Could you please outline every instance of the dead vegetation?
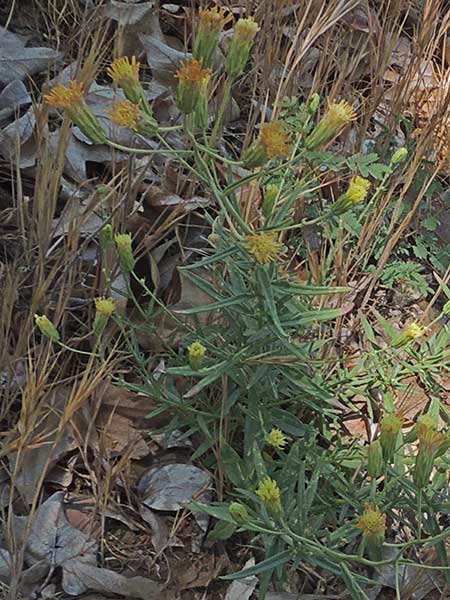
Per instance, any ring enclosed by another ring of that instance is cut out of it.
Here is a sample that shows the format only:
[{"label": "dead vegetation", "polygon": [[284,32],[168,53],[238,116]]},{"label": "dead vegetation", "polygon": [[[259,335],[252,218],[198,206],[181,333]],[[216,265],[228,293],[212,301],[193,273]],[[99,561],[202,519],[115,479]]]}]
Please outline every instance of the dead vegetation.
[{"label": "dead vegetation", "polygon": [[[205,515],[192,515],[184,506],[191,500],[222,499],[227,487],[223,467],[191,460],[202,442],[201,431],[163,433],[173,415],[161,412],[158,398],[131,390],[140,385],[143,368],[163,378],[169,361],[184,344],[178,311],[210,303],[209,297],[177,269],[205,256],[205,240],[213,233],[205,214],[218,215],[213,195],[152,140],[154,154],[141,156],[93,143],[42,100],[54,83],[66,83],[75,76],[85,85],[87,102],[117,145],[148,149],[149,142],[113,126],[105,107],[117,95],[105,70],[114,56],[138,56],[145,89],[159,124],[170,126],[180,122],[175,100],[176,71],[191,46],[197,4],[82,0],[11,0],[0,8],[0,399],[1,444],[0,499],[3,532],[0,544],[0,587],[5,598],[117,598],[250,598],[257,581],[227,583],[218,577],[260,560],[262,551],[244,536],[228,541],[204,541],[212,521]],[[249,145],[261,123],[284,115],[286,97],[307,101],[317,93],[321,97],[320,114],[326,109],[325,98],[351,99],[359,120],[338,139],[340,151],[347,156],[370,148],[382,157],[413,140],[407,166],[392,178],[366,217],[357,240],[344,228],[326,242],[314,227],[300,234],[307,253],[297,253],[295,240],[289,244],[289,267],[299,281],[350,287],[345,313],[334,321],[331,336],[336,343],[323,347],[322,360],[344,355],[356,364],[368,347],[361,335],[361,312],[373,323],[382,315],[397,329],[412,318],[430,324],[443,304],[442,283],[448,283],[450,268],[438,274],[432,264],[425,265],[431,292],[413,299],[398,313],[380,279],[397,246],[421,227],[416,217],[424,203],[432,203],[440,227],[449,227],[449,205],[438,194],[430,201],[429,191],[436,180],[447,182],[449,151],[448,126],[449,10],[444,0],[281,0],[224,4],[235,17],[253,15],[261,27],[253,51],[252,66],[239,81],[225,115],[223,149],[234,159]],[[105,225],[132,234],[137,276],[171,309],[149,322],[139,302],[134,304],[114,251],[102,253],[98,235]],[[337,581],[305,565],[289,583],[286,595],[267,594],[267,598],[349,597]],[[96,299],[109,287],[120,319],[128,319],[134,334],[128,337],[111,321],[100,349],[92,332]],[[251,224],[263,201],[260,185],[241,189],[239,199]],[[49,314],[70,352],[40,334],[34,323],[34,314]],[[421,582],[426,595],[411,595],[411,574],[406,574],[401,598],[447,598],[439,580]],[[318,171],[319,188],[325,200],[337,197],[343,186],[339,173]],[[344,417],[364,443],[368,420],[357,411]],[[387,598],[397,583],[385,572],[378,597]],[[231,22],[221,39],[217,60],[223,63],[232,30]],[[421,386],[410,377],[399,395],[400,404]],[[307,193],[299,197],[295,209],[300,221],[311,202]],[[171,146],[183,152],[185,141],[178,130],[170,136]],[[224,91],[224,80],[218,77],[212,111]],[[429,168],[416,189],[412,187],[426,160]],[[447,407],[448,383],[442,382],[441,397]],[[420,395],[414,415],[424,409]]]}]

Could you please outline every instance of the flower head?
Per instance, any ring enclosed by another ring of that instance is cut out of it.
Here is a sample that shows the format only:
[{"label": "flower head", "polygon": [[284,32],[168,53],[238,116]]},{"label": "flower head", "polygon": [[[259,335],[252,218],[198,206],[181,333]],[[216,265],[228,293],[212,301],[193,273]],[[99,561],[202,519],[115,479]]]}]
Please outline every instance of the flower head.
[{"label": "flower head", "polygon": [[380,509],[374,505],[366,504],[363,515],[358,516],[357,521],[357,528],[361,529],[363,534],[369,536],[379,534],[384,534],[386,529],[386,515],[381,513]]},{"label": "flower head", "polygon": [[378,507],[370,504],[366,504],[365,507],[364,513],[358,517],[356,527],[362,530],[363,539],[367,545],[370,558],[375,561],[378,561],[382,559],[382,545],[385,537],[386,525],[386,515],[382,513]]},{"label": "flower head", "polygon": [[353,205],[364,201],[366,198],[371,185],[370,181],[366,179],[359,176],[357,176],[352,179],[347,192],[347,196]]},{"label": "flower head", "polygon": [[281,430],[277,428],[273,428],[270,432],[267,437],[267,443],[275,448],[279,449],[283,449],[287,443],[287,439]]},{"label": "flower head", "polygon": [[95,303],[96,311],[100,314],[104,316],[109,317],[115,312],[116,308],[115,301],[111,298],[100,297],[95,299]]},{"label": "flower head", "polygon": [[272,479],[270,477],[266,477],[260,482],[256,493],[268,508],[276,511],[281,508],[281,500],[280,502],[281,495],[280,490],[277,483]]},{"label": "flower head", "polygon": [[291,145],[289,135],[283,123],[278,121],[262,124],[259,137],[253,143],[245,152],[243,156],[243,161],[246,168],[253,168],[263,166],[269,159],[280,158],[285,158],[289,157],[291,150]]},{"label": "flower head", "polygon": [[139,73],[140,63],[136,61],[135,55],[130,61],[128,57],[122,57],[115,59],[107,70],[108,74],[112,78],[114,85],[121,88],[127,100],[140,106],[143,110],[151,115],[151,111],[141,83],[139,79]]},{"label": "flower head", "polygon": [[425,487],[429,482],[436,459],[447,451],[450,446],[450,441],[449,436],[438,432],[433,421],[433,427],[429,426],[422,422],[423,426],[417,430],[419,441],[419,447],[415,462],[413,475],[414,481],[419,488]]},{"label": "flower head", "polygon": [[371,185],[369,180],[366,179],[359,176],[357,176],[352,179],[346,192],[341,195],[331,207],[331,213],[335,215],[340,215],[344,213],[354,205],[363,202],[366,198]]},{"label": "flower head", "polygon": [[324,146],[338,135],[346,125],[356,118],[356,114],[350,105],[346,101],[342,100],[339,104],[335,102],[329,103],[327,111],[322,119],[314,129],[307,137],[305,141],[306,147],[311,150],[319,148]]},{"label": "flower head", "polygon": [[83,84],[76,81],[71,81],[69,87],[65,86],[61,84],[54,87],[49,93],[44,96],[46,103],[52,107],[64,110],[68,116],[91,141],[95,143],[102,144],[106,142],[106,135],[101,125],[90,109],[86,104],[83,95]]},{"label": "flower head", "polygon": [[131,63],[128,57],[122,57],[115,59],[107,70],[108,75],[111,77],[115,85],[121,87],[125,84],[133,83],[134,84],[139,83],[139,75],[140,63],[136,61],[136,57],[132,56]]},{"label": "flower head", "polygon": [[132,271],[134,267],[135,263],[132,246],[132,239],[130,234],[125,233],[123,234],[116,234],[114,238],[119,259],[122,270],[124,273],[128,273]]},{"label": "flower head", "polygon": [[95,299],[96,313],[93,326],[93,330],[96,336],[99,337],[105,328],[108,321],[111,316],[116,310],[116,306],[114,300],[111,298],[100,297]]},{"label": "flower head", "polygon": [[259,264],[267,264],[274,261],[278,256],[282,247],[282,243],[277,240],[277,232],[262,232],[251,234],[246,236],[244,244],[247,250]]},{"label": "flower head", "polygon": [[218,33],[222,31],[223,27],[233,19],[232,14],[223,8],[214,7],[209,9],[201,9],[199,12],[199,30]]},{"label": "flower head", "polygon": [[225,65],[225,70],[232,81],[242,74],[247,63],[254,39],[259,27],[252,17],[247,18],[242,18],[238,20],[234,28],[234,33],[230,45]]},{"label": "flower head", "polygon": [[47,316],[35,314],[34,316],[35,322],[37,326],[43,335],[54,341],[59,341],[60,337],[59,333],[53,323],[49,320]]},{"label": "flower head", "polygon": [[237,22],[234,28],[234,35],[239,43],[244,44],[244,43],[253,42],[254,38],[259,30],[258,23],[251,17],[246,18],[240,18]]},{"label": "flower head", "polygon": [[124,100],[114,104],[113,109],[109,113],[111,117],[111,121],[116,125],[133,130],[137,129],[140,118],[140,110],[139,105],[135,104],[128,100]]},{"label": "flower head", "polygon": [[194,58],[185,62],[181,68],[175,73],[179,81],[177,91],[177,105],[184,114],[188,114],[193,113],[202,96],[207,94],[207,86],[211,76],[211,69],[207,68],[203,68],[202,64]]},{"label": "flower head", "polygon": [[276,158],[285,158],[289,157],[291,150],[291,145],[289,136],[283,123],[279,122],[272,122],[261,125],[261,129],[260,138],[269,159]]},{"label": "flower head", "polygon": [[188,349],[188,357],[190,365],[193,370],[199,370],[203,361],[206,352],[206,348],[198,341],[196,341],[189,345],[187,349]]},{"label": "flower head", "polygon": [[394,348],[399,348],[404,346],[410,342],[415,340],[423,336],[426,331],[426,327],[413,322],[408,325],[394,340],[392,344]]},{"label": "flower head", "polygon": [[44,99],[47,104],[55,108],[67,110],[73,109],[84,101],[84,87],[82,83],[77,81],[71,81],[68,87],[61,84],[55,86],[49,93],[44,95]]},{"label": "flower head", "polygon": [[425,327],[413,322],[408,325],[405,331],[405,333],[408,337],[409,339],[414,340],[419,338],[423,336],[426,331],[426,327]]},{"label": "flower head", "polygon": [[204,67],[211,67],[213,62],[215,52],[219,42],[219,36],[225,24],[232,20],[232,14],[223,8],[213,7],[213,8],[199,11],[199,19],[198,28],[196,33],[193,51],[193,55],[195,59],[201,62]]}]

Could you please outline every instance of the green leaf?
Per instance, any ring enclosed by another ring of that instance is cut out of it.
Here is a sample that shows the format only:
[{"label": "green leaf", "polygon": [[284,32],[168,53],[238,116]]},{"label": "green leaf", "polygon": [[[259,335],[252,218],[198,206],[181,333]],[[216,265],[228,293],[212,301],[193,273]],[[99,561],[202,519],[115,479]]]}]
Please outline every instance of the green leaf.
[{"label": "green leaf", "polygon": [[263,296],[274,325],[278,333],[283,337],[287,337],[287,334],[282,327],[278,314],[273,293],[272,284],[267,269],[263,267],[258,269],[257,274],[260,286],[260,290]]},{"label": "green leaf", "polygon": [[318,322],[322,321],[331,320],[340,317],[344,314],[344,310],[341,307],[336,309],[325,309],[307,312],[299,315],[296,319],[292,319],[288,321],[284,321],[283,324],[286,327],[291,327],[309,325]]},{"label": "green leaf", "polygon": [[214,529],[209,532],[207,538],[208,541],[226,540],[230,538],[234,533],[238,527],[236,524],[221,520],[215,525]]},{"label": "green leaf", "polygon": [[222,503],[212,504],[206,504],[199,502],[195,501],[191,501],[186,507],[193,512],[205,513],[219,520],[234,524],[235,522],[228,509],[228,505]]},{"label": "green leaf", "polygon": [[225,298],[220,301],[213,303],[201,306],[188,309],[176,310],[176,314],[180,314],[189,315],[202,313],[220,309],[241,304],[245,300],[249,300],[250,297],[246,294],[242,294],[242,295]]},{"label": "green leaf", "polygon": [[275,282],[273,285],[276,290],[283,294],[290,295],[312,297],[324,295],[330,295],[342,293],[347,293],[351,291],[351,288],[347,287],[332,287],[308,285],[292,284],[288,282]]},{"label": "green leaf", "polygon": [[236,573],[223,576],[220,579],[231,580],[241,579],[262,573],[268,570],[272,570],[289,561],[291,557],[289,550],[285,550],[251,567],[242,570]]}]

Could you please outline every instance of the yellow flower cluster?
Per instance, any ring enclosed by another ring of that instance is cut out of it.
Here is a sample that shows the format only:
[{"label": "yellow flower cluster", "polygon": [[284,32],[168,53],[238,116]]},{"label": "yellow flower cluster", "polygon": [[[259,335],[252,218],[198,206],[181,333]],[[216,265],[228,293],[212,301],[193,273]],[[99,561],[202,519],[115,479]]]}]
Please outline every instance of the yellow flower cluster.
[{"label": "yellow flower cluster", "polygon": [[261,232],[248,235],[245,239],[244,245],[247,250],[259,264],[267,264],[274,261],[278,256],[282,247],[282,243],[277,240],[277,232]]},{"label": "yellow flower cluster", "polygon": [[386,515],[381,513],[380,508],[366,503],[364,513],[357,518],[357,528],[362,530],[363,535],[370,536],[380,534],[384,535],[386,528]]},{"label": "yellow flower cluster", "polygon": [[281,430],[277,428],[273,428],[267,436],[267,440],[268,444],[275,448],[279,449],[283,449],[287,443],[287,439]]},{"label": "yellow flower cluster", "polygon": [[270,477],[266,477],[260,482],[256,493],[268,508],[276,511],[281,508],[281,495],[280,490],[277,483],[272,479]]}]

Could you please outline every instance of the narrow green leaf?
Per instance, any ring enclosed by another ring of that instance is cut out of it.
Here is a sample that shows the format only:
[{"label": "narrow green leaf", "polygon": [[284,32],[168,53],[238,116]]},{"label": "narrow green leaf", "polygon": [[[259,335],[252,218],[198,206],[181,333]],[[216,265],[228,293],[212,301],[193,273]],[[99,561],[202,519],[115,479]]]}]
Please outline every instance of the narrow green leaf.
[{"label": "narrow green leaf", "polygon": [[260,290],[263,296],[274,325],[278,333],[283,337],[287,337],[287,334],[282,327],[280,321],[277,310],[273,293],[272,284],[267,271],[263,266],[257,270],[257,276],[260,286]]},{"label": "narrow green leaf", "polygon": [[223,576],[220,579],[229,580],[241,579],[259,574],[266,571],[275,569],[280,565],[284,564],[290,560],[290,550],[285,550],[251,567],[242,570],[236,573]]}]

